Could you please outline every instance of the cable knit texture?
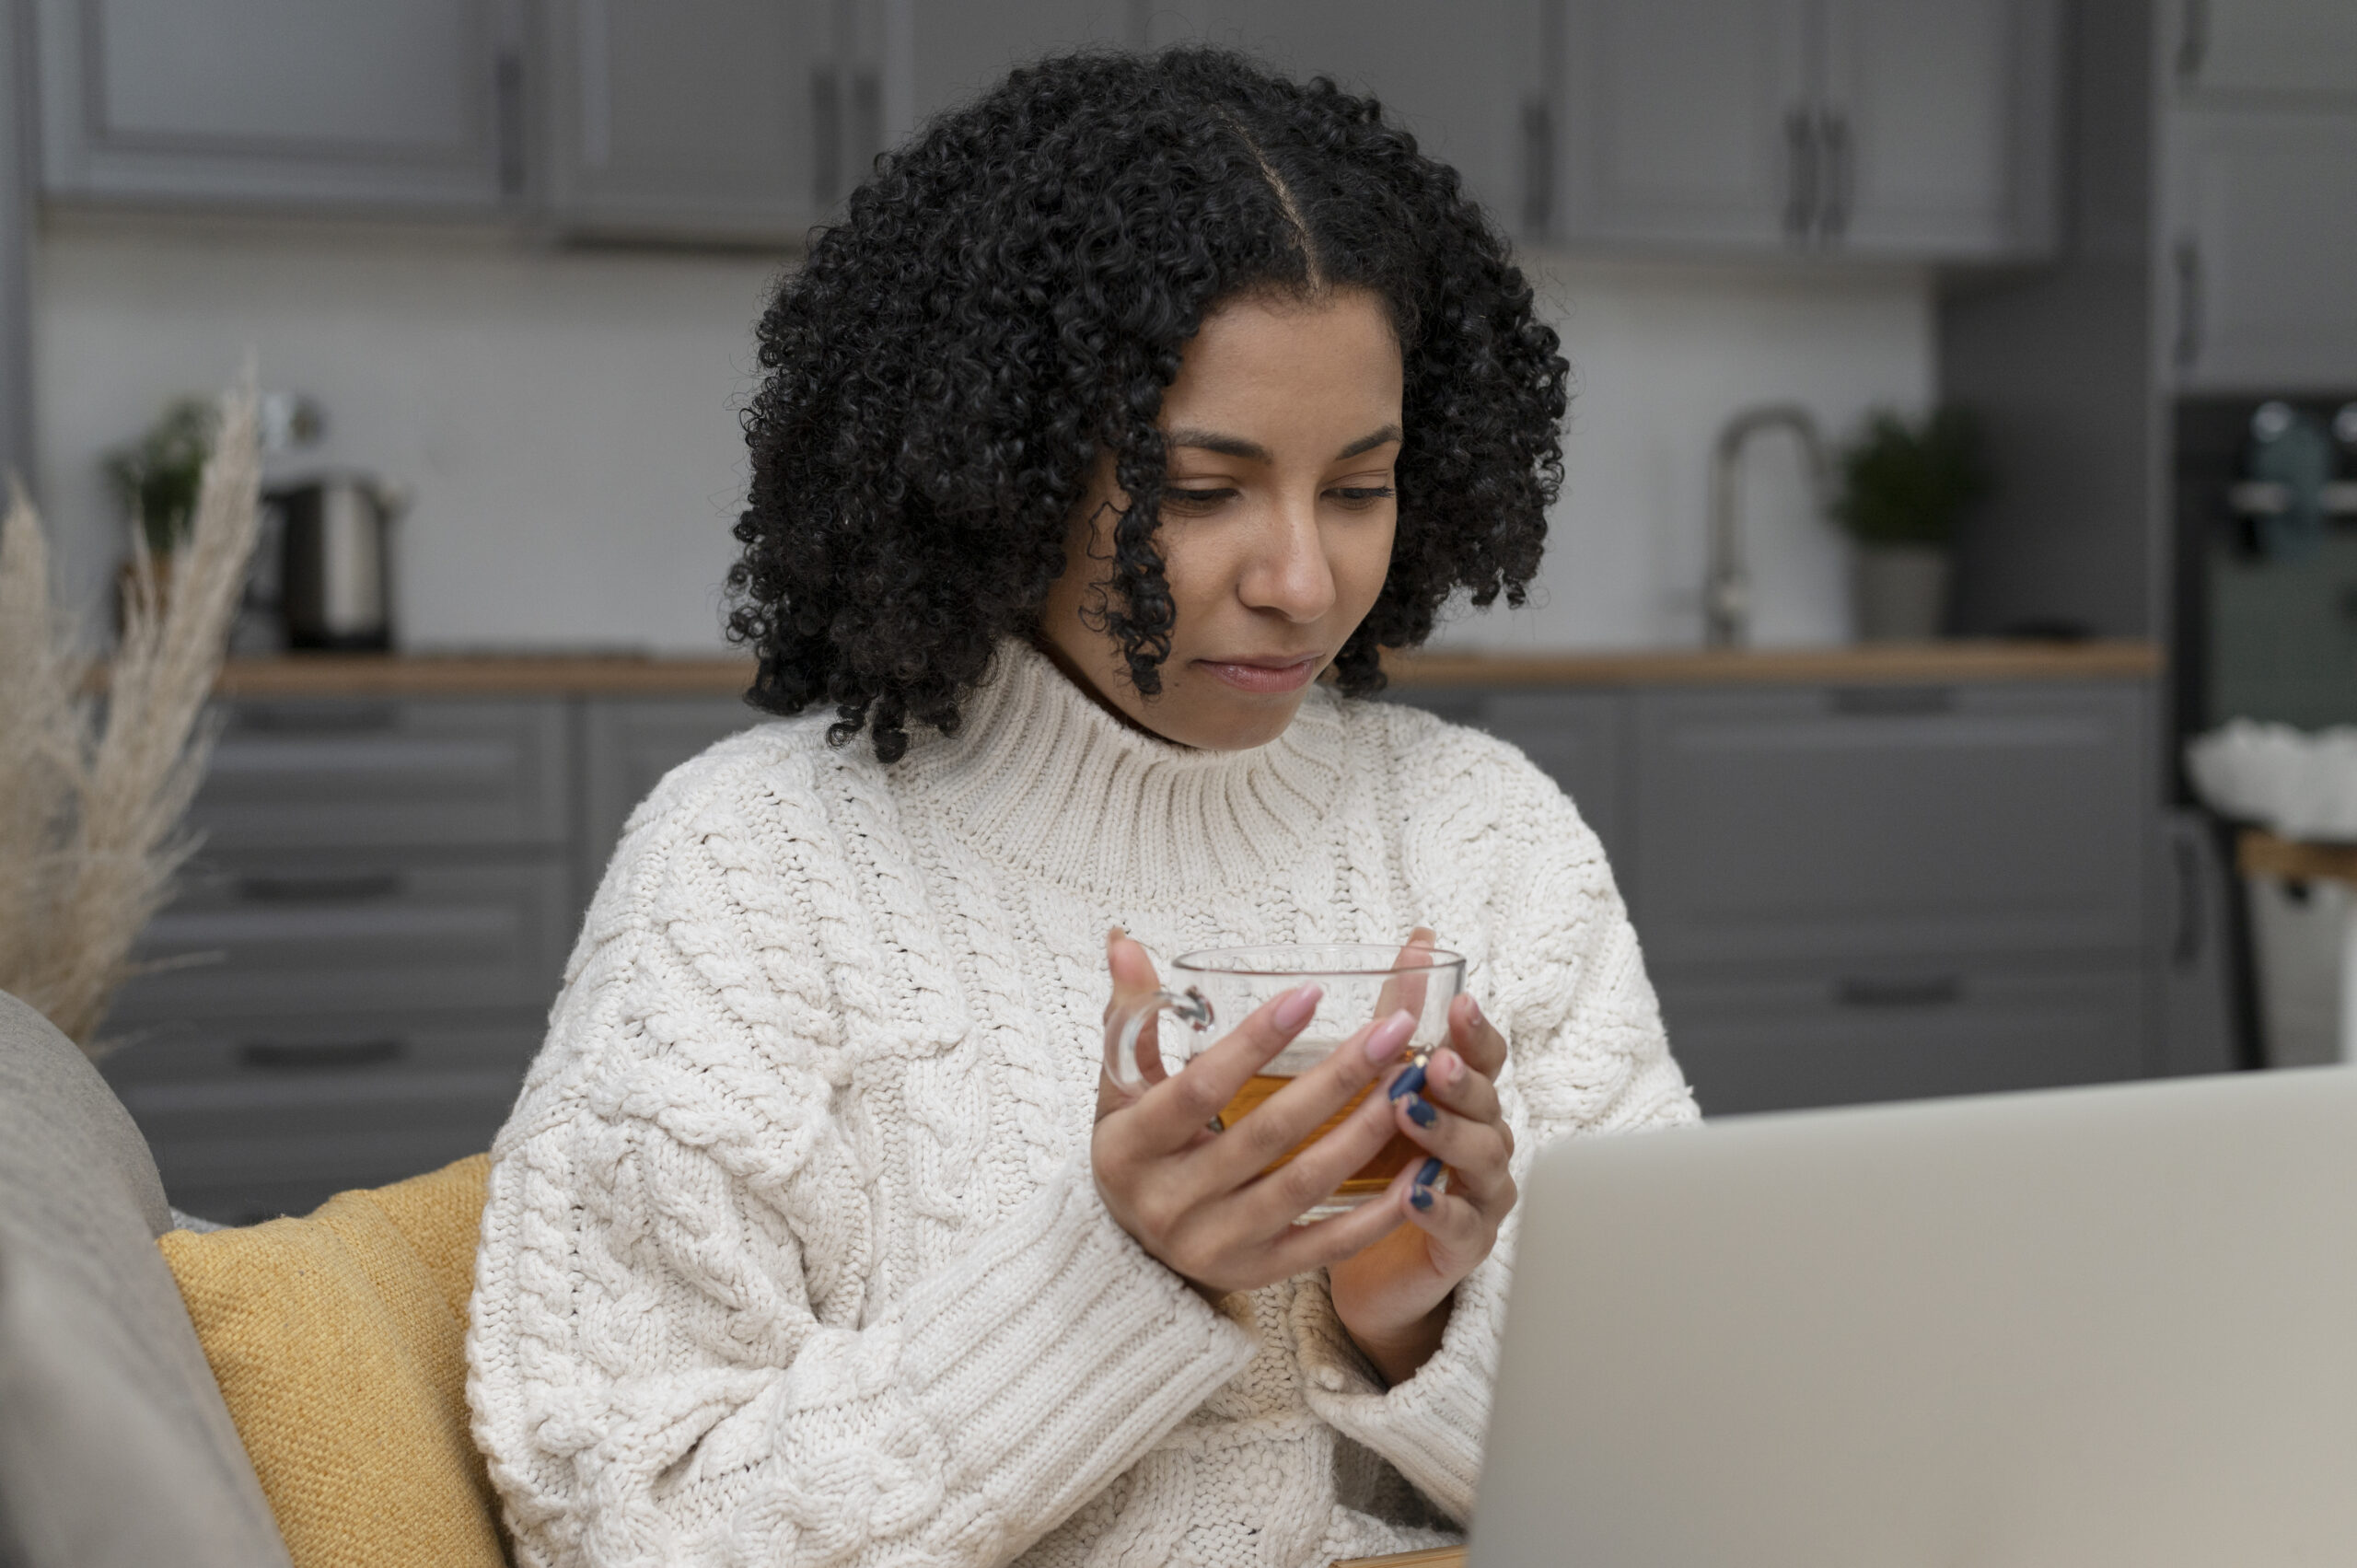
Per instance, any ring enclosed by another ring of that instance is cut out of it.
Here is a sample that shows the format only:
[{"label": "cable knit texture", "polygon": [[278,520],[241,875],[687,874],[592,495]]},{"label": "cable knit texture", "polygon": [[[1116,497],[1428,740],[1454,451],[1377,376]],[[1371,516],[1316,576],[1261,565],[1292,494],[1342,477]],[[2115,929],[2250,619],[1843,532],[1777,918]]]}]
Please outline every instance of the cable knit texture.
[{"label": "cable knit texture", "polygon": [[1469,958],[1469,983],[1510,1041],[1501,1088],[1524,1167],[1548,1139],[1692,1120],[1624,911],[1594,837],[1555,786],[1510,747],[1410,708],[1312,692],[1283,738],[1248,753],[1190,752],[1119,724],[1027,646],[1009,645],[956,738],[926,737],[897,765],[824,743],[824,715],[761,726],[672,772],[633,816],[575,949],[546,1044],[494,1151],[469,1345],[473,1419],[524,1564],[1302,1564],[1449,1542],[1473,1503],[1514,1231],[1459,1289],[1441,1350],[1409,1381],[1387,1389],[1339,1325],[1320,1275],[1206,1305],[1110,1220],[1089,1173],[1108,925],[1120,923],[1161,954],[1254,941],[1394,941],[1421,921]]}]

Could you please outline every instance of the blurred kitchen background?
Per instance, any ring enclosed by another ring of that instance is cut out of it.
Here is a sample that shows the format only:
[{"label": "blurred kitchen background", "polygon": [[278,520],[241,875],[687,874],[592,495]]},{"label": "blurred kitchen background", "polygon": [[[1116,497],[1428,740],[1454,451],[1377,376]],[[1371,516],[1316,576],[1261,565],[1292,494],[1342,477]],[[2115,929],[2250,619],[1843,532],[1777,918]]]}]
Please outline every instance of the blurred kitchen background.
[{"label": "blurred kitchen background", "polygon": [[[251,348],[281,412],[281,520],[356,507],[337,568],[273,547],[266,565],[341,584],[326,623],[258,603],[223,686],[224,742],[198,818],[211,842],[151,950],[212,956],[126,992],[110,1064],[181,1207],[234,1220],[410,1173],[482,1146],[503,1116],[621,816],[666,767],[750,718],[721,627],[757,317],[767,295],[877,152],[1021,59],[1057,45],[1226,41],[1376,94],[1477,192],[1515,241],[1564,339],[1576,387],[1546,570],[1525,610],[1463,617],[1399,675],[1397,696],[1508,734],[1558,775],[1607,841],[1703,1107],[1716,1112],[2323,1060],[2343,1051],[2347,857],[2287,832],[2244,838],[2263,809],[2204,810],[2181,763],[2186,740],[2237,718],[2318,728],[2357,717],[2357,5],[2323,0],[2,0],[0,454],[45,507],[73,599],[103,626],[134,521],[109,468],[179,399],[217,389]],[[1914,432],[1940,407],[1963,409],[1984,474],[1929,575],[1835,525],[1871,415]],[[1893,561],[1917,608],[1869,585]]]}]

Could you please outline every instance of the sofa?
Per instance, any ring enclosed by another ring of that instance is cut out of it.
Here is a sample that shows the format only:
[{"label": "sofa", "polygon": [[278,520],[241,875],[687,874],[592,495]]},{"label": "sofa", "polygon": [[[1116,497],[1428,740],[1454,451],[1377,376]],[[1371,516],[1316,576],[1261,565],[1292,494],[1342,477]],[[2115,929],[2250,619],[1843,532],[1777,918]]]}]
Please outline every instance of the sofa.
[{"label": "sofa", "polygon": [[483,1460],[471,1441],[465,1402],[463,1342],[488,1157],[482,1156],[382,1190],[341,1193],[310,1215],[202,1235],[175,1224],[147,1146],[123,1106],[79,1051],[31,1007],[0,992],[0,1568],[370,1568],[430,1561],[446,1568],[500,1568],[507,1557]]}]

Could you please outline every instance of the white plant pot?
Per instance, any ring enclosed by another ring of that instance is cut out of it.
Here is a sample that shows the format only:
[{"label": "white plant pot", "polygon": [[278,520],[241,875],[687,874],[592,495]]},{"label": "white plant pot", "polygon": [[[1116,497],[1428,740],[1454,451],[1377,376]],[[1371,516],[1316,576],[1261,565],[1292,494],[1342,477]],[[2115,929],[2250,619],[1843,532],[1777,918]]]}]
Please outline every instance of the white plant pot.
[{"label": "white plant pot", "polygon": [[1852,583],[1858,635],[1864,641],[1922,641],[1939,637],[1945,626],[1952,567],[1952,554],[1942,547],[1923,545],[1861,545],[1852,558]]}]

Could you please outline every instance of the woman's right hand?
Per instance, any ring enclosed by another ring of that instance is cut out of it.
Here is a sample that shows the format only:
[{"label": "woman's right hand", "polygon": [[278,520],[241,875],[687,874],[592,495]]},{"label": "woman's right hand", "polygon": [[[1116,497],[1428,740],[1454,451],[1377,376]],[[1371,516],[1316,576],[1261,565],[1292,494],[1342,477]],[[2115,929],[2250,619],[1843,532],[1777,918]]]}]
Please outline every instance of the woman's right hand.
[{"label": "woman's right hand", "polygon": [[[1372,1158],[1393,1134],[1392,1108],[1383,1096],[1371,1094],[1352,1115],[1277,1171],[1261,1173],[1398,1062],[1413,1021],[1404,1011],[1369,1024],[1226,1131],[1214,1132],[1210,1125],[1250,1076],[1288,1045],[1315,1012],[1315,988],[1304,987],[1265,1005],[1214,1044],[1134,1098],[1101,1076],[1091,1156],[1097,1184],[1113,1218],[1150,1252],[1209,1298],[1261,1286],[1357,1254],[1402,1224],[1397,1204],[1365,1203],[1346,1214],[1299,1226],[1294,1223]],[[1152,995],[1160,982],[1142,946],[1117,930],[1108,937],[1108,960],[1113,981],[1107,1027],[1125,1004]]]}]

